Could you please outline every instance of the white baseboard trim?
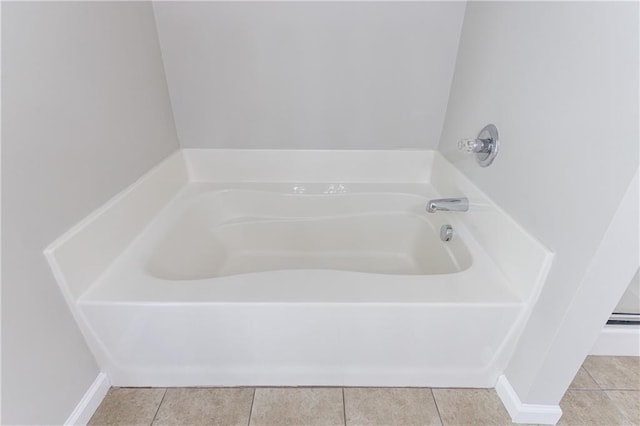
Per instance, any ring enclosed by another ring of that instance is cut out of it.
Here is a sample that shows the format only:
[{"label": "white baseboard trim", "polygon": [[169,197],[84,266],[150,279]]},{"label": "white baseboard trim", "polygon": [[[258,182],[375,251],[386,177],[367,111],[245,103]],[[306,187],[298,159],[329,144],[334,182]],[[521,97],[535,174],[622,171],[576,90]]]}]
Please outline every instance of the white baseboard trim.
[{"label": "white baseboard trim", "polygon": [[543,405],[522,403],[515,391],[505,376],[501,375],[498,380],[495,389],[503,404],[510,415],[514,423],[527,423],[555,425],[562,415],[562,411],[559,405]]},{"label": "white baseboard trim", "polygon": [[111,385],[107,374],[100,372],[94,381],[75,408],[69,417],[65,422],[65,426],[85,426],[89,421],[106,395]]},{"label": "white baseboard trim", "polygon": [[640,356],[640,326],[630,325],[606,325],[601,332],[590,353],[592,355],[623,356]]}]

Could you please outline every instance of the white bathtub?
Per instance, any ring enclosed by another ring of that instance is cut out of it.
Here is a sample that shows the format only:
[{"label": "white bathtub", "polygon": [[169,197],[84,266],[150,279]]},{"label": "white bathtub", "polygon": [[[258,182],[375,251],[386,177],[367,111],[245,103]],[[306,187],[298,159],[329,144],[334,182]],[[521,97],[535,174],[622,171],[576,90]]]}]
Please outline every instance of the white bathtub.
[{"label": "white bathtub", "polygon": [[[503,368],[535,292],[524,293],[506,269],[492,258],[482,244],[484,238],[468,216],[488,210],[485,205],[473,201],[469,213],[426,213],[427,199],[442,196],[430,182],[328,182],[233,183],[194,182],[193,176],[170,201],[156,200],[162,208],[122,250],[116,250],[100,273],[91,278],[86,266],[73,270],[73,262],[100,232],[105,233],[130,210],[120,208],[100,231],[86,231],[87,225],[49,250],[49,258],[77,320],[101,366],[115,386],[278,385],[431,386],[492,387]],[[452,242],[438,239],[441,225],[450,223],[456,232]]]}]

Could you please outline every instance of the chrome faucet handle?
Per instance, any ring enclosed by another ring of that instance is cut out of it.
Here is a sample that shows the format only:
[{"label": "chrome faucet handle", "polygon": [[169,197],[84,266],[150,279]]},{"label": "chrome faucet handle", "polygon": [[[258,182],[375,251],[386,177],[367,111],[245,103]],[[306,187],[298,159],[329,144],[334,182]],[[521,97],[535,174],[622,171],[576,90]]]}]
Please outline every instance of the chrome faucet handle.
[{"label": "chrome faucet handle", "polygon": [[489,124],[482,129],[477,138],[466,138],[458,141],[458,149],[463,152],[472,153],[481,167],[487,167],[492,163],[498,152],[499,148],[499,137],[497,128],[493,124]]},{"label": "chrome faucet handle", "polygon": [[486,151],[487,147],[487,142],[481,139],[473,138],[465,138],[458,141],[458,150],[462,152],[471,153],[477,153]]}]

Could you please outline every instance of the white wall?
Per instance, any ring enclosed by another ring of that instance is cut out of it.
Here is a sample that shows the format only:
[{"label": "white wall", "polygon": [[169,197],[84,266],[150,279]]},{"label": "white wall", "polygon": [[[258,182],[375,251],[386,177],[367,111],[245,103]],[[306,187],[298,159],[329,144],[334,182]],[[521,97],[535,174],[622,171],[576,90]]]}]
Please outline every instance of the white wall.
[{"label": "white wall", "polygon": [[154,8],[171,97],[181,144],[188,148],[254,148],[373,149],[415,148],[436,149],[441,130],[455,61],[465,2],[384,3],[362,2],[156,2]]},{"label": "white wall", "polygon": [[107,3],[83,2],[53,3],[2,2],[2,254],[2,424],[60,424],[64,422],[98,373],[98,368],[75,324],[42,254],[42,250],[58,236],[125,187],[178,147],[151,7],[149,3]]},{"label": "white wall", "polygon": [[[591,345],[585,336],[560,340],[554,339],[593,257],[638,165],[638,3],[576,2],[470,2],[467,7],[445,123],[439,150],[530,232],[557,254],[546,285],[506,372],[507,377],[524,403],[557,404]],[[501,152],[492,166],[482,170],[469,155],[456,152],[456,139],[474,136],[487,123],[496,123],[501,133]],[[634,267],[624,283],[599,283],[618,292],[607,307],[604,302],[589,307],[591,315],[603,317],[600,329],[634,273]],[[632,232],[620,238],[638,238]]]}]

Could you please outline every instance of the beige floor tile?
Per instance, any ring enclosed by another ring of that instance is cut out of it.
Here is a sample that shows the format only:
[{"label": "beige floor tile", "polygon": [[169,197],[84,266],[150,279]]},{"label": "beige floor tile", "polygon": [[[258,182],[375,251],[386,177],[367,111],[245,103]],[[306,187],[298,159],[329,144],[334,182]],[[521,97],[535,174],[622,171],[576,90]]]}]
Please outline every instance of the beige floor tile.
[{"label": "beige floor tile", "polygon": [[557,425],[607,425],[611,426],[616,425],[629,425],[631,424],[621,412],[607,396],[604,391],[574,390],[569,390],[565,394],[560,404],[563,414]]},{"label": "beige floor tile", "polygon": [[599,390],[600,388],[598,385],[589,374],[582,366],[578,371],[571,384],[570,383],[569,389],[580,389],[585,390],[583,389]]},{"label": "beige floor tile", "polygon": [[498,396],[493,389],[432,389],[442,421],[444,425],[462,425],[466,426],[477,425],[491,425],[495,426],[500,425],[512,425],[510,416],[504,408]]},{"label": "beige floor tile", "polygon": [[430,388],[344,388],[346,425],[441,425],[438,413]]},{"label": "beige floor tile", "polygon": [[248,425],[254,390],[253,388],[175,388],[168,389],[152,425]]},{"label": "beige floor tile", "polygon": [[343,396],[341,388],[256,388],[253,406],[251,414],[250,425],[257,426],[263,425],[270,426],[303,425],[344,425],[344,419]]},{"label": "beige floor tile", "polygon": [[631,390],[640,390],[640,357],[616,356],[588,356],[583,365],[586,370],[602,389]]},{"label": "beige floor tile", "polygon": [[111,388],[89,422],[89,426],[108,425],[121,425],[125,426],[144,425],[150,425],[157,411],[165,392],[165,388]]},{"label": "beige floor tile", "polygon": [[640,425],[640,391],[606,391],[607,396],[611,399],[618,409],[635,425]]}]

